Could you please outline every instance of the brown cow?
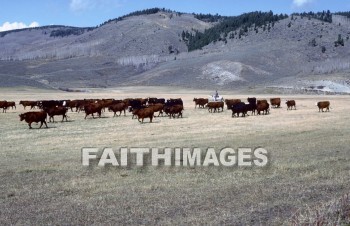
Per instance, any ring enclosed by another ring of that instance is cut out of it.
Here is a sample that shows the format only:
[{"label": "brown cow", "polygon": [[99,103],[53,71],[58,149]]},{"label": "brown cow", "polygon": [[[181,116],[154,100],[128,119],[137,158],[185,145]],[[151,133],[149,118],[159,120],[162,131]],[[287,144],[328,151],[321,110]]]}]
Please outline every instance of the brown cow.
[{"label": "brown cow", "polygon": [[5,114],[8,107],[8,102],[6,101],[0,101],[0,108],[3,108],[3,114],[4,112]]},{"label": "brown cow", "polygon": [[44,123],[47,129],[48,127],[46,122],[47,114],[47,113],[43,111],[39,111],[41,112],[30,112],[24,113],[19,115],[21,121],[25,120],[28,124],[30,129],[32,129],[31,124],[34,122],[39,123],[37,122],[41,122],[40,129]]},{"label": "brown cow", "polygon": [[269,112],[269,104],[266,102],[261,102],[257,104],[257,114],[260,115],[261,110],[263,113],[263,114],[267,115]]},{"label": "brown cow", "polygon": [[227,109],[231,109],[233,105],[234,105],[241,102],[241,99],[225,99],[225,103],[227,107]]},{"label": "brown cow", "polygon": [[32,109],[36,107],[37,105],[38,107],[38,102],[36,101],[20,101],[19,103],[21,106],[22,104],[25,110],[27,106],[28,106],[32,107],[29,109]]},{"label": "brown cow", "polygon": [[98,102],[98,103],[102,105],[102,109],[105,110],[105,108],[109,108],[113,103],[114,105],[114,99],[103,99]]},{"label": "brown cow", "polygon": [[124,112],[124,116],[126,116],[126,111],[125,111],[128,107],[126,103],[122,102],[118,103],[116,103],[109,106],[108,110],[111,111],[112,111],[114,112],[114,116],[112,117],[116,117],[116,112],[119,112],[119,117],[121,114],[123,110]]},{"label": "brown cow", "polygon": [[279,108],[281,104],[281,99],[279,98],[271,98],[270,100],[271,106],[275,108]]},{"label": "brown cow", "polygon": [[84,106],[88,104],[93,103],[92,101],[84,100],[76,100],[76,106],[75,104],[76,109],[76,113],[77,111],[78,113],[83,110],[84,110]]},{"label": "brown cow", "polygon": [[195,108],[196,108],[198,104],[199,108],[200,108],[202,107],[203,109],[208,102],[208,98],[194,98],[193,100],[195,103]]},{"label": "brown cow", "polygon": [[84,119],[86,119],[87,116],[91,114],[94,119],[94,113],[98,113],[98,116],[101,117],[102,105],[101,105],[97,103],[89,103],[84,106],[84,110],[86,115]]},{"label": "brown cow", "polygon": [[65,107],[66,105],[66,107],[71,109],[71,112],[73,112],[73,107],[74,109],[77,105],[78,100],[67,100],[66,103]]},{"label": "brown cow", "polygon": [[[137,116],[138,117],[138,121],[142,123],[143,123],[144,118],[150,118],[150,123],[152,123],[152,120],[154,116],[154,112],[152,108],[146,107],[145,108],[135,109],[133,110],[133,114]],[[141,119],[142,121],[139,120]]]},{"label": "brown cow", "polygon": [[126,106],[130,106],[130,101],[134,100],[132,99],[134,98],[127,98],[122,101],[128,105]]},{"label": "brown cow", "polygon": [[58,106],[60,107],[53,107],[45,109],[45,112],[48,114],[49,118],[49,122],[51,122],[51,118],[52,119],[54,123],[54,116],[57,115],[62,115],[62,122],[63,122],[65,118],[67,122],[68,120],[67,121],[67,116],[66,114],[68,110],[66,107]]},{"label": "brown cow", "polygon": [[[163,117],[163,114],[164,104],[158,103],[154,104],[148,106],[153,109],[154,113],[157,112],[159,112],[158,116],[157,116],[158,118],[161,114]],[[154,117],[156,117],[155,115]]]},{"label": "brown cow", "polygon": [[286,101],[287,109],[288,110],[292,110],[294,106],[295,111],[296,109],[296,104],[295,100],[288,100]]},{"label": "brown cow", "polygon": [[15,108],[16,110],[16,103],[12,101],[11,101],[9,102],[8,103],[8,107],[11,107],[11,109]]},{"label": "brown cow", "polygon": [[260,99],[262,100],[257,100],[257,104],[264,103],[268,103],[266,99]]},{"label": "brown cow", "polygon": [[170,106],[168,109],[169,118],[173,117],[174,119],[175,117],[175,115],[178,114],[178,119],[181,116],[182,119],[182,112],[184,109],[183,105],[173,105],[175,106]]},{"label": "brown cow", "polygon": [[319,113],[322,109],[322,112],[324,112],[323,109],[326,108],[326,111],[329,111],[330,102],[328,101],[321,101],[316,104],[317,105],[319,109]]},{"label": "brown cow", "polygon": [[221,107],[221,111],[223,111],[224,106],[224,102],[210,102],[206,105],[208,106],[208,111],[211,112],[212,112],[213,108],[214,110],[214,114],[216,111],[217,109],[219,113]]}]

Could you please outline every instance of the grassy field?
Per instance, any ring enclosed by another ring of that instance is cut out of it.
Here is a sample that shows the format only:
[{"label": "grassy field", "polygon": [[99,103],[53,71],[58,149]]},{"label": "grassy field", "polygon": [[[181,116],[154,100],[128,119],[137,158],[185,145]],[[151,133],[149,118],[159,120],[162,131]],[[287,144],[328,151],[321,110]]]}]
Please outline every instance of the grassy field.
[{"label": "grassy field", "polygon": [[[164,87],[129,87],[119,89],[97,90],[87,93],[72,93],[21,88],[0,90],[0,99],[19,102],[19,100],[97,98],[158,97],[182,97],[185,108],[183,119],[172,119],[162,117],[154,119],[154,123],[141,123],[131,119],[131,113],[114,119],[112,113],[106,111],[100,119],[84,119],[85,113],[68,112],[69,122],[48,123],[50,129],[37,129],[29,130],[27,124],[19,121],[18,114],[24,112],[22,105],[4,114],[0,113],[1,136],[0,163],[0,224],[36,225],[41,224],[145,224],[149,225],[190,224],[267,224],[291,224],[294,214],[316,209],[321,205],[326,205],[340,198],[350,190],[350,113],[350,98],[346,96],[281,96],[282,99],[296,99],[297,111],[287,111],[285,104],[279,109],[272,109],[268,116],[249,116],[245,118],[231,118],[231,112],[225,109],[222,113],[208,113],[207,109],[194,109],[193,97],[206,97],[211,91],[179,89]],[[212,147],[218,150],[224,147],[248,147],[252,148],[263,147],[268,151],[269,164],[265,167],[153,167],[83,167],[81,163],[81,151],[82,147],[160,147],[199,147],[204,149]],[[272,95],[251,95],[226,92],[222,94],[226,98],[241,98],[245,100],[249,96],[268,99]],[[330,100],[332,109],[326,113],[319,113],[315,101]]]}]

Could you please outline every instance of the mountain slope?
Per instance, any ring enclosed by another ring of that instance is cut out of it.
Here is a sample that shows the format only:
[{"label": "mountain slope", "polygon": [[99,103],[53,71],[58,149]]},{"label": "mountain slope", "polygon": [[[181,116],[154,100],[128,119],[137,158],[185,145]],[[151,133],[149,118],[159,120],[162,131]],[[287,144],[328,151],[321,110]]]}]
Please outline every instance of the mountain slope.
[{"label": "mountain slope", "polygon": [[[181,35],[183,31],[203,31],[215,25],[196,19],[192,14],[179,14],[161,11],[154,14],[128,17],[116,22],[112,21],[94,29],[86,29],[83,34],[60,37],[50,37],[51,32],[61,28],[53,27],[26,30],[5,34],[0,41],[0,76],[17,78],[12,82],[8,78],[5,86],[27,85],[29,80],[35,81],[31,85],[40,84],[44,86],[57,88],[96,87],[109,87],[133,85],[168,85],[202,88],[226,89],[256,87],[282,87],[290,89],[303,90],[313,87],[321,87],[327,84],[347,86],[349,79],[348,74],[350,70],[349,57],[349,21],[341,16],[336,16],[333,24],[306,17],[294,16],[259,27],[248,27],[246,32],[239,37],[240,29],[227,34],[227,38],[211,43],[200,50],[187,52],[187,46]],[[344,46],[334,47],[340,35],[344,42]],[[328,87],[323,87],[323,91],[333,91]],[[325,79],[331,83],[321,82]],[[23,84],[19,79],[23,77]]]}]

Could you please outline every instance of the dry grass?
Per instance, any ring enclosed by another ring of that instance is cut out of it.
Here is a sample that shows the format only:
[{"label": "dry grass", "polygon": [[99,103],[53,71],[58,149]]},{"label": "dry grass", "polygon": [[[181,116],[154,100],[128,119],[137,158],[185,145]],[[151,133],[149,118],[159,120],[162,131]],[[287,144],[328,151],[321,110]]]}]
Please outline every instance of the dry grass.
[{"label": "dry grass", "polygon": [[[250,116],[246,118],[231,118],[231,112],[210,114],[207,110],[194,109],[193,97],[202,97],[208,95],[209,91],[166,88],[151,88],[129,87],[116,90],[97,90],[91,93],[69,93],[52,91],[34,90],[23,88],[15,90],[5,89],[0,90],[1,99],[18,101],[28,99],[104,98],[111,97],[116,98],[156,96],[161,97],[183,97],[185,106],[184,119],[155,118],[154,123],[141,124],[131,118],[130,113],[125,117],[112,118],[112,113],[106,112],[101,119],[84,119],[84,113],[68,113],[70,122],[49,123],[49,129],[37,129],[29,130],[26,124],[19,121],[18,114],[24,111],[22,106],[5,114],[0,114],[1,129],[0,174],[0,224],[34,225],[39,224],[154,224],[162,225],[177,224],[289,224],[294,214],[337,199],[349,191],[350,185],[349,147],[350,123],[350,99],[345,96],[286,96],[281,98],[297,100],[297,111],[287,111],[285,105],[280,109],[272,109],[269,116]],[[109,167],[101,168],[94,166],[86,168],[81,165],[81,147],[199,147],[203,148],[212,147],[219,149],[225,147],[263,147],[269,151],[269,166],[264,168],[225,167],[203,167],[193,168],[161,167],[125,168]],[[319,100],[330,100],[332,109],[330,113],[319,113],[314,103]],[[223,93],[224,97],[245,98],[253,95]],[[260,98],[270,98],[269,95],[254,95]]]},{"label": "dry grass", "polygon": [[326,204],[322,203],[318,207],[311,208],[297,212],[292,218],[291,223],[293,225],[350,225],[350,198],[348,193],[339,199]]}]

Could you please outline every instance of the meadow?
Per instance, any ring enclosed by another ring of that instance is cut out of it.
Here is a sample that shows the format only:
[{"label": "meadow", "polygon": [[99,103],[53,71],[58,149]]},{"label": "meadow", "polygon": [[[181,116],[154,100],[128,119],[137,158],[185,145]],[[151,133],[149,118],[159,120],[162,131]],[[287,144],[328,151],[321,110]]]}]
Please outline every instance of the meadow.
[{"label": "meadow", "polygon": [[[10,89],[0,88],[0,100],[16,101],[17,108],[0,114],[1,135],[0,140],[0,224],[34,225],[61,224],[133,224],[153,225],[188,224],[228,224],[232,225],[281,224],[293,224],[293,219],[298,215],[300,223],[314,220],[313,216],[305,213],[316,211],[327,211],[322,208],[346,195],[350,189],[350,97],[338,95],[277,95],[228,92],[219,93],[225,98],[241,98],[244,102],[248,96],[263,99],[279,96],[283,100],[296,99],[297,110],[288,111],[283,101],[281,108],[271,109],[269,115],[264,115],[233,118],[227,109],[220,113],[209,113],[207,109],[194,109],[193,97],[207,97],[213,91],[162,87],[127,87],[111,89],[94,89],[89,92],[65,92],[22,87]],[[145,147],[152,148],[198,147],[204,150],[210,147],[220,150],[225,147],[238,148],[243,147],[254,148],[261,147],[267,150],[269,163],[264,167],[168,167],[164,166],[126,167],[99,167],[95,165],[84,167],[81,162],[81,151],[82,147]],[[38,125],[33,124],[34,129],[30,130],[25,122],[20,122],[18,115],[26,111],[17,103],[21,100],[106,98],[124,99],[129,97],[149,97],[182,98],[184,102],[183,118],[156,117],[151,124],[147,118],[142,125],[127,112],[125,116],[113,117],[113,113],[105,111],[101,118],[84,120],[85,113],[68,112],[69,122],[60,122],[61,117],[55,117],[56,123],[48,123],[49,129],[37,129]],[[315,101],[329,100],[331,104],[330,112],[319,113]],[[345,224],[346,220],[340,220],[338,224]]]}]

